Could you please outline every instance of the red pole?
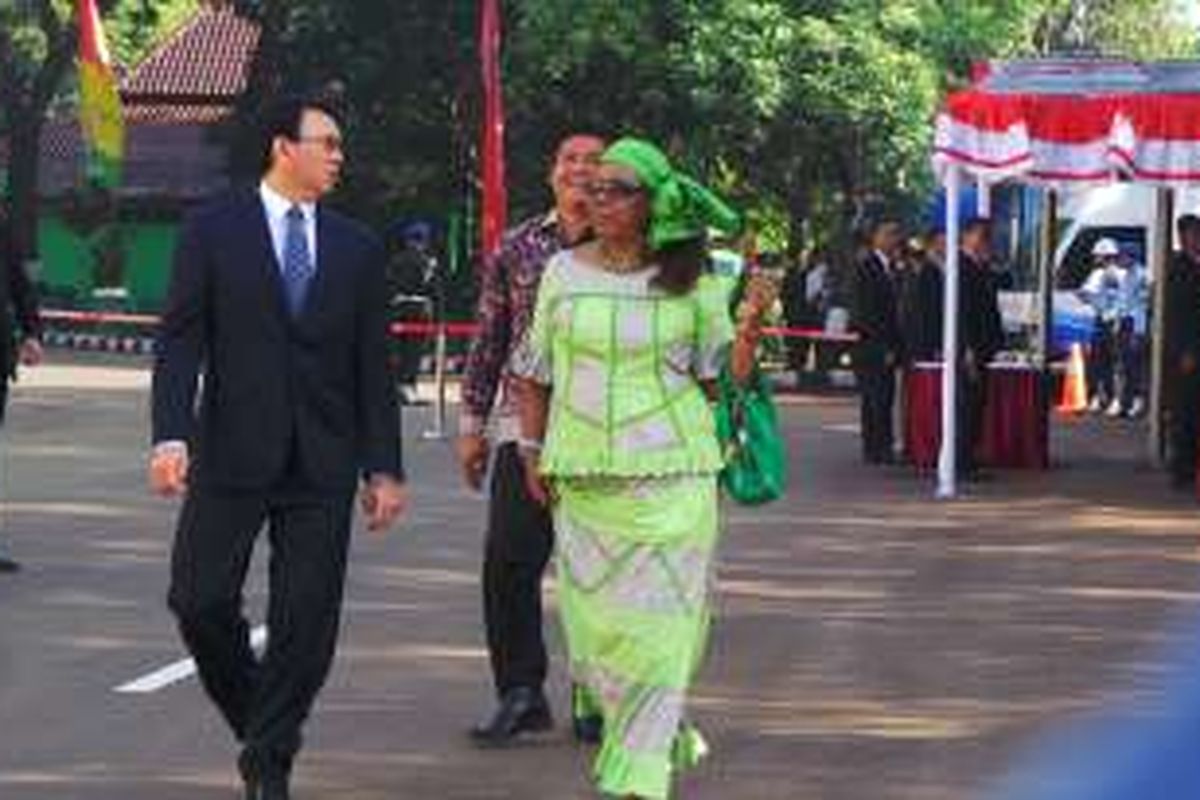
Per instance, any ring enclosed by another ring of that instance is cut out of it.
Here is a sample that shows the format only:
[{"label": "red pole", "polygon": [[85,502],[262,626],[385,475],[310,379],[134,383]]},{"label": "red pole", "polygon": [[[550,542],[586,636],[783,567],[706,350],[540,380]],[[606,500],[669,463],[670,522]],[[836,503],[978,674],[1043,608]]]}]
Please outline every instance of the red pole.
[{"label": "red pole", "polygon": [[480,45],[484,108],[481,155],[482,167],[481,242],[483,255],[488,255],[498,250],[507,222],[507,199],[505,179],[504,114],[500,60],[501,38],[501,14],[498,0],[481,0]]}]

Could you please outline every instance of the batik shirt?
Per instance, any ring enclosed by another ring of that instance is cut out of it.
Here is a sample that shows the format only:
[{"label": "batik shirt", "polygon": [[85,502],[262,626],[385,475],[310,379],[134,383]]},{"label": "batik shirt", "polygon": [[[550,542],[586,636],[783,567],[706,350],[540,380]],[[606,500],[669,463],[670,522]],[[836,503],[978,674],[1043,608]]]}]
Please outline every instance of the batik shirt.
[{"label": "batik shirt", "polygon": [[526,221],[507,233],[499,251],[485,266],[478,310],[479,332],[472,345],[466,366],[459,426],[460,433],[488,433],[498,442],[515,440],[519,434],[514,398],[506,379],[506,369],[512,350],[524,335],[531,321],[539,283],[548,260],[565,246],[565,238],[555,214],[551,212]]}]

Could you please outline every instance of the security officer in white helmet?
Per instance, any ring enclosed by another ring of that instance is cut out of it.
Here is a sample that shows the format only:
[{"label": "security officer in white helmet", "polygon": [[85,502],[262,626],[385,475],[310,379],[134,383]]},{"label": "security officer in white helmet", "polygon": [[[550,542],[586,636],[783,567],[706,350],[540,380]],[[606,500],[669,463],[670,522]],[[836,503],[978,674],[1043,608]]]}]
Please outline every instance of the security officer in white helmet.
[{"label": "security officer in white helmet", "polygon": [[1115,389],[1117,343],[1122,319],[1127,315],[1125,275],[1120,263],[1120,248],[1113,239],[1105,237],[1098,240],[1092,250],[1094,268],[1078,292],[1095,313],[1095,325],[1088,362],[1089,409],[1094,412],[1116,409],[1116,413],[1120,413],[1120,400]]}]

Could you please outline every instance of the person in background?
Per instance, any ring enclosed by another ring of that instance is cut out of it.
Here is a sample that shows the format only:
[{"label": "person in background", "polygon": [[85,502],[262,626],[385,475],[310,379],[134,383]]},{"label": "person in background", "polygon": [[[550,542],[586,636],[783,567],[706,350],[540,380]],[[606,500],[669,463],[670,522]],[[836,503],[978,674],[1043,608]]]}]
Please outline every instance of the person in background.
[{"label": "person in background", "polygon": [[903,334],[907,356],[911,362],[936,361],[942,358],[943,274],[945,255],[945,233],[939,229],[929,229],[922,240],[919,257],[914,262],[903,290],[900,304]]},{"label": "person in background", "polygon": [[1144,265],[1136,261],[1128,250],[1122,249],[1120,258],[1124,279],[1124,308],[1118,342],[1121,378],[1120,403],[1120,413],[1129,417],[1139,417],[1144,411],[1145,369],[1148,353],[1148,322],[1151,291],[1148,271]]},{"label": "person in background", "polygon": [[[806,293],[807,271],[801,261],[793,261],[787,265],[781,284],[780,297],[784,321],[787,327],[794,329],[819,327],[820,323],[817,311],[809,301]],[[811,340],[790,335],[785,341],[789,364],[795,376],[797,386],[803,385],[809,378],[807,371]]]},{"label": "person in background", "polygon": [[[425,222],[412,222],[404,225],[399,234],[399,246],[389,260],[389,297],[393,321],[415,323],[432,321],[434,299],[431,295],[437,275],[438,263],[432,251],[432,228]],[[415,402],[419,372],[427,338],[424,334],[404,333],[389,338],[396,361],[396,373],[400,399],[406,403]]]},{"label": "person in background", "polygon": [[896,392],[896,370],[902,361],[903,347],[898,310],[897,286],[903,231],[897,220],[883,219],[870,229],[867,250],[855,265],[851,295],[851,326],[859,337],[855,358],[859,387],[863,459],[868,464],[892,463],[894,439],[893,414]]},{"label": "person in background", "polygon": [[1197,418],[1200,413],[1200,290],[1200,217],[1189,214],[1180,217],[1177,223],[1180,249],[1172,258],[1166,277],[1164,381],[1169,401],[1170,425],[1170,474],[1173,487],[1183,490],[1193,490],[1196,479],[1197,441]]},{"label": "person in background", "polygon": [[973,218],[964,225],[961,237],[961,251],[959,301],[959,367],[962,377],[959,390],[959,439],[957,449],[957,468],[962,477],[968,480],[978,477],[976,456],[983,433],[984,412],[987,398],[988,365],[1003,346],[1004,338],[994,274],[989,264],[991,257],[991,222],[985,218]]},{"label": "person in background", "polygon": [[[492,464],[482,580],[486,637],[497,704],[490,716],[470,730],[471,739],[483,747],[509,744],[523,734],[547,731],[554,724],[544,689],[548,662],[543,635],[542,578],[553,548],[554,532],[550,513],[530,498],[517,445],[520,433],[515,400],[504,372],[514,349],[525,334],[531,319],[540,281],[547,262],[563,248],[578,244],[591,236],[587,190],[606,142],[595,134],[575,133],[560,141],[548,174],[555,206],[508,231],[498,252],[491,255],[484,269],[478,316],[481,328],[468,355],[456,452],[468,487],[481,489],[490,460]],[[572,713],[576,738],[589,742],[599,739],[601,724],[597,715],[577,706]]]},{"label": "person in background", "polygon": [[1088,385],[1090,397],[1089,410],[1096,413],[1108,410],[1114,415],[1120,413],[1120,400],[1116,392],[1117,340],[1126,304],[1125,276],[1120,264],[1120,248],[1112,238],[1100,238],[1091,250],[1095,266],[1079,290],[1079,295],[1093,310],[1095,317],[1095,327],[1088,360]]},{"label": "person in background", "polygon": [[[41,339],[42,328],[35,288],[24,267],[22,254],[4,208],[0,204],[0,425],[3,424],[8,398],[9,381],[15,379],[18,365],[32,366],[41,362],[43,358]],[[2,540],[0,540],[0,574],[17,572],[20,568],[19,562],[4,553]]]}]

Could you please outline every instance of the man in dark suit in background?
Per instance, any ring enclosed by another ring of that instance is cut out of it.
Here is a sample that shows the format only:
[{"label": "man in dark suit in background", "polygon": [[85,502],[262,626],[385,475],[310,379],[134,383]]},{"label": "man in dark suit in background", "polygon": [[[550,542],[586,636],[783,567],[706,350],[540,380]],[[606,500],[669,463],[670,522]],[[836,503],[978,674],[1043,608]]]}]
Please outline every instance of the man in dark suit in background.
[{"label": "man in dark suit in background", "polygon": [[987,368],[997,352],[1003,347],[1003,328],[998,302],[996,279],[990,265],[991,251],[991,225],[987,218],[973,218],[964,225],[961,237],[961,251],[959,301],[959,353],[961,379],[958,397],[959,435],[957,445],[957,470],[966,478],[977,477],[975,457],[983,431],[983,417],[987,395]]},{"label": "man in dark suit in background", "polygon": [[869,236],[868,249],[856,264],[853,275],[851,320],[853,328],[860,338],[855,358],[859,385],[863,454],[864,460],[870,464],[890,463],[893,459],[893,409],[896,391],[895,376],[903,352],[897,298],[897,264],[903,237],[901,226],[895,220],[882,220],[874,225]]},{"label": "man in dark suit in background", "polygon": [[[383,530],[406,506],[395,393],[386,358],[385,262],[381,245],[365,229],[317,202],[335,185],[344,159],[337,113],[319,101],[290,99],[280,102],[266,119],[262,183],[215,201],[189,218],[181,233],[158,342],[153,380],[153,448],[149,471],[151,489],[164,496],[184,496],[174,544],[169,602],[205,687],[244,747],[238,763],[249,800],[287,800],[291,765],[301,743],[301,726],[329,670],[336,643],[355,487],[362,478],[362,506],[369,528]],[[271,548],[268,642],[262,660],[255,659],[242,609],[242,590],[254,543],[266,522]],[[205,384],[197,412],[194,405],[201,369]]]},{"label": "man in dark suit in background", "polygon": [[1164,375],[1170,403],[1170,472],[1174,488],[1191,490],[1196,480],[1198,417],[1200,413],[1200,217],[1189,214],[1180,217],[1177,224],[1181,250],[1174,254],[1167,273],[1166,297]]},{"label": "man in dark suit in background", "polygon": [[[24,268],[21,251],[4,210],[0,206],[0,424],[4,419],[7,402],[9,380],[16,377],[17,364],[34,365],[41,362],[43,354],[40,340],[42,328],[35,289]],[[0,573],[11,573],[19,570],[19,563],[0,552]],[[18,330],[13,329],[14,320]]]}]

